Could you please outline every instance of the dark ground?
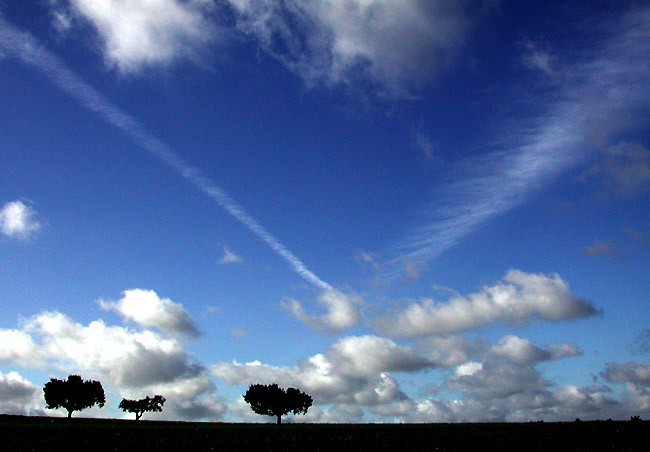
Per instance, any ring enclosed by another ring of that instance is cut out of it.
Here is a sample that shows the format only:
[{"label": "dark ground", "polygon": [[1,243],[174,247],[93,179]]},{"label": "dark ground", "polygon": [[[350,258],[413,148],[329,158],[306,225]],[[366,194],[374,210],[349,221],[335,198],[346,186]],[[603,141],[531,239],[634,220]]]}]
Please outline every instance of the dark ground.
[{"label": "dark ground", "polygon": [[524,452],[539,451],[650,451],[650,421],[604,421],[557,423],[443,424],[289,424],[283,425],[173,422],[102,419],[29,417],[1,415],[0,420],[0,451],[43,451],[47,450],[80,451],[148,451],[181,450],[189,452],[214,450],[221,451],[426,451],[482,451],[491,450]]}]

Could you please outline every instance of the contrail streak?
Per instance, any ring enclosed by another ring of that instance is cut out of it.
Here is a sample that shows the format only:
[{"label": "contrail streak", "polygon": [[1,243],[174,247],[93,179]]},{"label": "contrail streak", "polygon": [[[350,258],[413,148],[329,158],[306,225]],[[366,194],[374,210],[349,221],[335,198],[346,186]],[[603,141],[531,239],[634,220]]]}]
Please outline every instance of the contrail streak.
[{"label": "contrail streak", "polygon": [[31,34],[21,30],[4,20],[0,12],[0,57],[15,57],[42,73],[62,90],[70,95],[87,108],[127,135],[139,146],[165,163],[218,204],[267,244],[274,252],[288,263],[296,273],[319,289],[333,290],[332,286],[320,278],[307,268],[305,264],[281,243],[222,189],[202,174],[199,170],[188,163],[168,146],[146,130],[138,120],[124,112],[111,101],[66,67],[62,60],[39,44]]}]

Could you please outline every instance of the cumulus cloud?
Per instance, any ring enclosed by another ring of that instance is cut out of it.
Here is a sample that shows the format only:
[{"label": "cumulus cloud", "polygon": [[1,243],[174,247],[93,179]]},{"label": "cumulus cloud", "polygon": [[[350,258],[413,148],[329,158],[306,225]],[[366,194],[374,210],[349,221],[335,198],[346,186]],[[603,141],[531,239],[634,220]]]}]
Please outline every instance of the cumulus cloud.
[{"label": "cumulus cloud", "polygon": [[37,211],[30,206],[25,204],[21,201],[17,200],[5,204],[0,211],[0,233],[10,238],[26,240],[41,229],[41,225],[37,219]]},{"label": "cumulus cloud", "polygon": [[629,382],[634,384],[647,386],[650,387],[650,364],[646,363],[630,362],[624,363],[607,363],[605,370],[600,374],[608,381],[614,383]]},{"label": "cumulus cloud", "polygon": [[24,333],[29,334],[37,345],[39,353],[48,364],[63,368],[68,366],[85,371],[98,372],[107,377],[116,385],[134,387],[139,387],[162,382],[171,382],[177,379],[195,375],[200,372],[200,366],[191,363],[187,354],[182,345],[176,340],[162,337],[151,331],[136,332],[120,327],[108,326],[101,320],[94,321],[85,326],[75,322],[67,316],[58,312],[44,312],[29,319],[23,329]]},{"label": "cumulus cloud", "polygon": [[282,306],[293,314],[296,318],[310,327],[317,331],[325,331],[337,332],[355,326],[360,320],[359,305],[360,301],[358,297],[345,294],[335,289],[321,291],[316,302],[326,310],[325,314],[318,316],[307,313],[302,304],[298,301],[293,299],[289,299],[282,303]]},{"label": "cumulus cloud", "polygon": [[416,422],[456,422],[477,421],[500,422],[506,421],[519,422],[534,420],[570,420],[580,417],[591,419],[610,417],[615,413],[620,414],[619,404],[607,386],[593,386],[582,388],[570,385],[556,387],[542,375],[538,367],[541,363],[576,356],[582,353],[572,343],[552,344],[542,347],[536,346],[526,339],[514,336],[505,336],[493,345],[476,342],[467,351],[467,360],[456,366],[453,373],[443,386],[460,392],[461,397],[454,400],[447,400],[428,397],[414,402],[414,410],[405,416],[405,420]]},{"label": "cumulus cloud", "polygon": [[243,364],[238,362],[218,364],[212,367],[213,374],[224,381],[234,384],[267,383],[275,382],[281,385],[298,387],[312,395],[317,404],[325,404],[373,406],[402,401],[407,398],[390,372],[414,372],[436,366],[433,362],[416,354],[411,348],[398,345],[387,339],[374,336],[352,336],[338,340],[323,354],[316,354],[294,366],[276,367],[257,361]]},{"label": "cumulus cloud", "polygon": [[166,401],[164,412],[148,414],[148,418],[155,419],[190,420],[205,420],[214,421],[221,420],[228,409],[224,399],[216,393],[216,387],[206,372],[200,371],[193,375],[188,375],[182,378],[169,382],[158,383],[140,388],[128,388],[120,390],[122,398],[139,399],[148,394],[164,394]]},{"label": "cumulus cloud", "polygon": [[228,0],[236,15],[238,28],[256,39],[262,49],[283,63],[287,68],[303,78],[308,85],[323,83],[328,85],[349,84],[359,79],[369,79],[391,95],[405,94],[410,86],[419,84],[430,75],[447,67],[455,54],[462,46],[477,16],[483,12],[483,7],[496,2],[481,2],[470,12],[463,1],[419,0],[352,0],[341,2],[318,0]]},{"label": "cumulus cloud", "polygon": [[[453,336],[441,337],[438,341],[428,338],[416,349],[396,344],[388,339],[375,336],[350,336],[336,341],[324,353],[314,355],[293,366],[274,366],[257,361],[249,363],[221,363],[212,367],[213,375],[231,384],[241,384],[277,382],[284,386],[297,386],[311,394],[316,403],[307,416],[296,421],[327,422],[361,422],[370,414],[386,420],[404,422],[520,421],[541,419],[552,420],[571,420],[581,416],[587,419],[624,413],[607,386],[580,387],[568,386],[555,387],[544,377],[538,368],[541,363],[577,356],[581,353],[575,345],[567,343],[536,346],[526,339],[514,336],[503,337],[495,344]],[[410,374],[438,368],[447,377],[440,389],[462,395],[447,399],[437,399],[435,391],[433,396],[415,399],[405,393],[397,377],[400,372]],[[230,406],[232,414],[241,412],[243,419],[250,419],[250,409],[240,402]]]},{"label": "cumulus cloud", "polygon": [[44,414],[44,406],[41,389],[27,380],[16,372],[10,372],[6,374],[0,373],[0,413],[6,414],[23,415],[30,415],[35,416]]},{"label": "cumulus cloud", "polygon": [[509,335],[500,339],[497,344],[490,349],[489,355],[495,357],[506,358],[511,361],[524,364],[528,364],[551,360],[555,360],[568,357],[577,356],[582,353],[575,345],[566,343],[560,344],[552,344],[543,349],[534,345],[527,339]]},{"label": "cumulus cloud", "polygon": [[[99,319],[83,326],[60,312],[43,312],[23,321],[19,330],[0,329],[0,363],[28,368],[49,369],[67,373],[78,372],[101,381],[109,392],[116,391],[122,397],[138,399],[150,394],[163,394],[168,400],[163,414],[151,415],[155,418],[186,420],[221,420],[227,409],[205,367],[192,359],[179,340],[163,337],[152,331],[135,331],[117,326],[109,326]],[[24,379],[20,379],[16,374],[10,373],[5,375],[0,374],[0,409],[4,408],[4,389],[27,395],[16,400],[11,412],[47,414],[42,411],[42,391],[38,391],[38,404],[31,406],[26,398],[31,387]],[[91,416],[102,414],[90,412]]]},{"label": "cumulus cloud", "polygon": [[0,329],[0,363],[14,365],[20,365],[28,363],[34,364],[41,361],[39,354],[39,348],[30,335],[22,331],[14,329]]},{"label": "cumulus cloud", "polygon": [[60,0],[51,2],[54,9],[54,26],[61,31],[67,31],[75,21],[82,21],[91,25],[98,34],[102,53],[107,63],[123,73],[137,72],[146,67],[170,64],[181,59],[188,59],[198,61],[203,50],[214,42],[217,36],[217,26],[209,18],[211,3],[197,0],[157,0],[135,1],[109,0]]},{"label": "cumulus cloud", "polygon": [[97,301],[104,310],[111,310],[116,312],[125,319],[146,327],[155,327],[164,332],[198,335],[199,331],[182,305],[174,302],[167,298],[160,298],[154,290],[131,289],[123,292],[123,298],[115,302],[101,300]]},{"label": "cumulus cloud", "polygon": [[607,381],[613,383],[621,383],[625,386],[623,402],[627,412],[636,415],[646,415],[650,414],[650,364],[646,363],[632,362],[627,362],[623,363],[607,363],[604,370],[599,374]]},{"label": "cumulus cloud", "polygon": [[537,318],[549,321],[559,321],[591,316],[597,312],[591,303],[575,296],[570,292],[569,285],[556,274],[548,275],[527,273],[516,270],[509,270],[502,280],[494,285],[484,287],[478,292],[465,296],[455,296],[445,303],[438,303],[431,299],[426,299],[419,303],[414,303],[396,315],[379,319],[376,324],[380,330],[394,336],[413,337],[473,330],[494,322],[502,322],[515,325],[521,325]]}]

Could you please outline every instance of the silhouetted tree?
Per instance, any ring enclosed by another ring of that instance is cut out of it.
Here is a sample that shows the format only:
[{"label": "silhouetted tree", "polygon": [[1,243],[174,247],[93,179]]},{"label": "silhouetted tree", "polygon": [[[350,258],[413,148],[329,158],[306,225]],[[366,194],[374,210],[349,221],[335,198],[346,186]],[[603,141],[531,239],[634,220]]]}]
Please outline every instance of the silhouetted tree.
[{"label": "silhouetted tree", "polygon": [[247,391],[243,396],[244,400],[249,404],[254,412],[258,414],[277,417],[277,424],[281,424],[281,416],[291,412],[294,414],[305,414],[313,401],[309,395],[294,388],[289,388],[285,390],[274,383],[270,385],[255,384],[250,386]]},{"label": "silhouetted tree", "polygon": [[61,380],[53,378],[45,384],[43,388],[46,407],[49,409],[65,408],[68,412],[68,418],[70,418],[73,411],[79,411],[97,405],[101,408],[105,405],[105,396],[103,388],[99,381],[92,380],[84,381],[79,375],[70,375],[67,380]]},{"label": "silhouetted tree", "polygon": [[145,412],[161,412],[166,399],[160,395],[156,395],[151,399],[148,395],[143,399],[136,400],[122,399],[119,406],[122,411],[127,412],[135,413],[136,417],[136,420],[139,420]]}]

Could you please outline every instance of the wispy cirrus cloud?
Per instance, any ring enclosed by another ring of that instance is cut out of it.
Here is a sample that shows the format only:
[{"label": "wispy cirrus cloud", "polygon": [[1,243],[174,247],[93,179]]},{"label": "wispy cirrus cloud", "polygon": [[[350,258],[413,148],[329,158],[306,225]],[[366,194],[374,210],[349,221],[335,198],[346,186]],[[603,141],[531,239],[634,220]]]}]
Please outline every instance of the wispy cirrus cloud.
[{"label": "wispy cirrus cloud", "polygon": [[333,85],[354,83],[359,80],[368,80],[376,84],[386,95],[399,96],[406,94],[413,85],[417,85],[450,65],[476,21],[484,11],[499,2],[477,1],[471,9],[462,1],[420,0],[353,0],[337,2],[318,0],[228,0],[236,15],[238,29],[255,39],[261,48],[303,79],[308,86],[319,84]]},{"label": "wispy cirrus cloud", "polygon": [[[650,8],[632,10],[618,19],[615,26],[610,25],[611,35],[601,46],[577,63],[552,66],[553,73],[560,82],[552,101],[537,99],[541,114],[524,122],[514,122],[491,147],[494,151],[459,163],[457,169],[461,176],[459,180],[444,185],[436,194],[437,200],[428,207],[428,218],[396,244],[394,264],[406,258],[422,261],[430,260],[458,243],[494,218],[517,207],[563,172],[582,163],[598,149],[606,148],[618,141],[621,134],[647,124],[650,101],[650,63],[647,56],[650,52]],[[551,70],[549,59],[537,51],[530,63],[547,72]]]}]

